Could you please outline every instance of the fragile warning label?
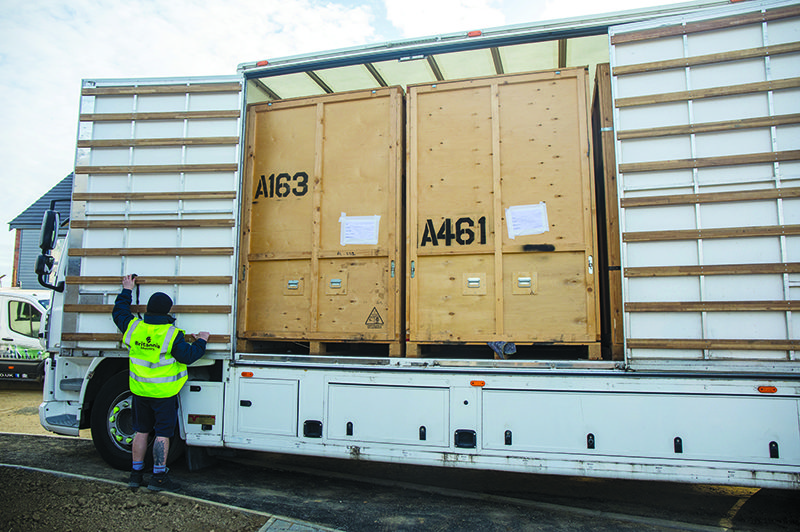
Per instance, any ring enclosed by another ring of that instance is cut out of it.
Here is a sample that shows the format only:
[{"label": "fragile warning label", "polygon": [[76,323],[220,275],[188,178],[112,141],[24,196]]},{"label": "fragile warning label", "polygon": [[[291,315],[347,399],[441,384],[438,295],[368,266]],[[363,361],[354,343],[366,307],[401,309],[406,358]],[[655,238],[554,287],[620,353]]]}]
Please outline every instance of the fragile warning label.
[{"label": "fragile warning label", "polygon": [[384,326],[384,322],[379,313],[376,307],[373,308],[367,319],[365,323],[368,329],[373,329],[381,328]]}]

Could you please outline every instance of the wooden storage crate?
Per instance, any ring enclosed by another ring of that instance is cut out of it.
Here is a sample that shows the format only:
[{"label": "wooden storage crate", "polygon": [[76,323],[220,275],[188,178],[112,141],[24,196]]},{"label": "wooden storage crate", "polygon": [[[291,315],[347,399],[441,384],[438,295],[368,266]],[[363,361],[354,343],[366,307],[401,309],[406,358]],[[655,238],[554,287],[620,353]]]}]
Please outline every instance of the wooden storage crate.
[{"label": "wooden storage crate", "polygon": [[[395,87],[251,105],[247,112],[246,172],[243,192],[238,321],[238,339],[246,341],[275,340],[309,342],[311,352],[321,351],[324,342],[352,341],[390,343],[390,355],[400,355],[400,335],[402,275],[401,243],[402,233],[402,132],[403,106],[402,89]],[[240,342],[240,349],[254,347]]]},{"label": "wooden storage crate", "polygon": [[594,187],[589,136],[586,68],[570,69],[413,86],[408,90],[408,262],[409,288],[407,292],[408,356],[418,354],[420,344],[506,342],[578,344],[588,345],[590,358],[599,357],[599,318],[596,275]]}]

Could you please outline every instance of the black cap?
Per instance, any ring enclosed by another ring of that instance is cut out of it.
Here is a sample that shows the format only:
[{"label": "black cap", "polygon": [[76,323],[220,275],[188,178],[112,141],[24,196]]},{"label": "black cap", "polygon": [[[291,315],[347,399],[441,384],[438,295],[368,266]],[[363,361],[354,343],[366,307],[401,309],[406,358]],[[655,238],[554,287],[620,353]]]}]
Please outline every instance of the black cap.
[{"label": "black cap", "polygon": [[146,310],[148,313],[165,315],[169,313],[173,303],[171,299],[167,294],[160,292],[155,292],[150,298],[147,305]]}]

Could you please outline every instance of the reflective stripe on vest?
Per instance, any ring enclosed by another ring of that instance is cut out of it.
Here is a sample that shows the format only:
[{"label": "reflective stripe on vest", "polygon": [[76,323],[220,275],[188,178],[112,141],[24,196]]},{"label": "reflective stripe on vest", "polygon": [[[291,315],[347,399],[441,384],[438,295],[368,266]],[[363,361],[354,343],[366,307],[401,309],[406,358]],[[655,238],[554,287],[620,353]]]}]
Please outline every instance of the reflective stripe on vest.
[{"label": "reflective stripe on vest", "polygon": [[138,318],[134,318],[130,323],[127,330],[124,335],[123,340],[124,345],[130,347],[133,334],[136,328],[143,321]]},{"label": "reflective stripe on vest", "polygon": [[132,372],[129,373],[130,378],[138,382],[145,383],[170,383],[175,382],[183,378],[188,376],[188,370],[185,370],[177,375],[168,377],[154,378],[147,378],[141,377],[137,375]]},{"label": "reflective stripe on vest", "polygon": [[129,383],[132,393],[141,396],[159,398],[168,397],[176,395],[186,381],[188,374],[187,367],[171,356],[171,349],[180,329],[168,324],[148,324],[139,319],[134,318],[123,336],[123,341],[130,348],[129,363]]}]

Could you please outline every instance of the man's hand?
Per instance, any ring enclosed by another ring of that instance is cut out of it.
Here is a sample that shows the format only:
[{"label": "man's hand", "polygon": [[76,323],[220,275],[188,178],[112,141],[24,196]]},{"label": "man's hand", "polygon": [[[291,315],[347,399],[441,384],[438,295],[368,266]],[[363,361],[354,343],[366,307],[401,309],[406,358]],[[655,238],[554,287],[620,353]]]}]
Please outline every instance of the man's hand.
[{"label": "man's hand", "polygon": [[184,337],[185,340],[190,343],[194,343],[195,340],[199,338],[204,340],[207,342],[210,336],[209,332],[202,331],[195,334],[185,334]]},{"label": "man's hand", "polygon": [[122,278],[122,285],[124,289],[134,290],[133,289],[136,284],[136,276],[134,275],[127,275]]}]

